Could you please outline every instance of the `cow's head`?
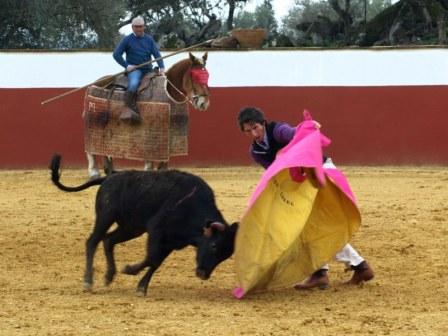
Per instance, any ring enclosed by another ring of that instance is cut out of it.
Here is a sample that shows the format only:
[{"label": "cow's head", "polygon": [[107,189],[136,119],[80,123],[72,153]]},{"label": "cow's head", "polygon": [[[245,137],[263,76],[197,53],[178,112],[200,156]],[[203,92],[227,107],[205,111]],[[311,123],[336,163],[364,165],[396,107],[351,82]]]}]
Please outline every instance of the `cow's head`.
[{"label": "cow's head", "polygon": [[230,257],[234,251],[235,238],[238,226],[238,223],[234,223],[230,226],[225,223],[214,221],[208,221],[204,227],[204,234],[198,245],[197,256],[197,264],[196,275],[203,280],[208,279],[215,268],[219,264]]}]

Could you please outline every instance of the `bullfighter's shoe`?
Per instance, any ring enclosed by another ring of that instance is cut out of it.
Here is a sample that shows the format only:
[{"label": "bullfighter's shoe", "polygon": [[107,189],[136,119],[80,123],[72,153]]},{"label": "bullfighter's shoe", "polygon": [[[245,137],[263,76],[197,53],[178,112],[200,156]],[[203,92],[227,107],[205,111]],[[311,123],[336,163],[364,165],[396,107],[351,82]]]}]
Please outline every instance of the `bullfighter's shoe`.
[{"label": "bullfighter's shoe", "polygon": [[328,288],[329,284],[329,280],[326,269],[320,269],[312,274],[305,282],[294,285],[295,290],[307,290],[315,288],[324,289]]},{"label": "bullfighter's shoe", "polygon": [[364,282],[372,280],[374,277],[374,273],[372,269],[366,261],[362,261],[359,265],[355,266],[351,266],[351,269],[355,270],[354,271],[354,273],[352,277],[349,281],[345,282],[345,284],[352,285],[358,285]]}]

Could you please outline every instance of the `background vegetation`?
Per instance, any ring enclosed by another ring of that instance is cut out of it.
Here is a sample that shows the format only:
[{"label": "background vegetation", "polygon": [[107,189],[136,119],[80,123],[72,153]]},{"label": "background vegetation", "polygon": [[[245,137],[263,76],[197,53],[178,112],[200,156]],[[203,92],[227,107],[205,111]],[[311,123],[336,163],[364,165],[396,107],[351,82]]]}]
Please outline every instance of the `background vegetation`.
[{"label": "background vegetation", "polygon": [[142,15],[146,19],[147,29],[163,48],[177,48],[187,46],[213,38],[228,36],[234,28],[265,28],[269,34],[264,46],[274,47],[311,46],[333,47],[344,46],[400,45],[407,44],[446,44],[446,24],[448,9],[448,0],[401,0],[392,4],[391,0],[296,0],[295,4],[281,22],[276,21],[270,0],[265,0],[252,12],[244,10],[249,0],[97,0],[0,0],[0,25],[0,49],[54,49],[113,48],[122,37],[119,32],[121,28],[129,24],[133,16]]}]

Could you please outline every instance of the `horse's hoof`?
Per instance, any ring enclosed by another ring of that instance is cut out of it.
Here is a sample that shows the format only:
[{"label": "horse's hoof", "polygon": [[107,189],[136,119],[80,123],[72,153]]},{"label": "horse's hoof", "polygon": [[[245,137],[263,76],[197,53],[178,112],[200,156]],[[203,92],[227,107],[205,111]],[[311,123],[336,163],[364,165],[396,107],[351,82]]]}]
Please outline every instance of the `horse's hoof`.
[{"label": "horse's hoof", "polygon": [[89,181],[92,181],[97,179],[101,177],[101,176],[98,172],[98,174],[91,175],[89,178]]}]

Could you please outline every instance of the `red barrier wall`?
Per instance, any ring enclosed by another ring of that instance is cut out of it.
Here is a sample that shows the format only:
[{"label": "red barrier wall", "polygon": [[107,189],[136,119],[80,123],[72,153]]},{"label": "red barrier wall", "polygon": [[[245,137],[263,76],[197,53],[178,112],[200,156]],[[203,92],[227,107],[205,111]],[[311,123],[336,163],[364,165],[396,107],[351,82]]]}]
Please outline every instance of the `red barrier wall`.
[{"label": "red barrier wall", "polygon": [[[264,110],[268,119],[286,121],[292,124],[299,122],[303,108],[309,109],[315,119],[323,125],[322,131],[334,141],[326,151],[337,164],[381,165],[386,164],[448,164],[448,143],[444,138],[448,121],[448,100],[442,98],[448,96],[448,86],[408,86],[404,87],[289,87],[211,88],[211,108],[205,113],[190,109],[190,155],[173,159],[173,165],[245,165],[251,162],[248,156],[248,140],[239,130],[236,123],[236,114],[244,106],[254,105]],[[0,168],[19,168],[46,167],[53,152],[62,153],[65,166],[86,166],[83,142],[82,103],[84,92],[79,92],[42,106],[40,102],[70,89],[0,89]]]}]

